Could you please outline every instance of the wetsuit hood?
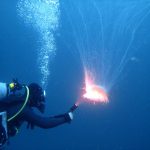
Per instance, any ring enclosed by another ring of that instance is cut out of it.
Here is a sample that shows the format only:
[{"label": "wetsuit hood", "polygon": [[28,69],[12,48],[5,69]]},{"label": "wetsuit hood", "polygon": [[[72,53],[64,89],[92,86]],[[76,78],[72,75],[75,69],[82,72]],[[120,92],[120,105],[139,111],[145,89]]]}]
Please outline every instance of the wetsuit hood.
[{"label": "wetsuit hood", "polygon": [[30,92],[29,101],[30,101],[30,105],[31,107],[35,107],[39,109],[39,111],[43,113],[45,109],[45,103],[44,105],[45,101],[45,91],[36,83],[31,83],[28,87]]}]

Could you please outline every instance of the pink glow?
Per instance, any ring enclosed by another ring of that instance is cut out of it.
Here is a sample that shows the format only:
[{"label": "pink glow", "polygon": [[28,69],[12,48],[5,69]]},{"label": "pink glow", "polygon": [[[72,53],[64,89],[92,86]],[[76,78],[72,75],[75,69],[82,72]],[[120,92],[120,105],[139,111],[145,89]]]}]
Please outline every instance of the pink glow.
[{"label": "pink glow", "polygon": [[86,69],[85,74],[85,93],[83,94],[83,98],[88,101],[90,102],[97,103],[97,102],[100,103],[108,103],[109,99],[108,101],[108,96],[105,90],[105,89],[100,86],[96,84],[95,85],[94,76],[90,73],[92,72],[88,72]]}]

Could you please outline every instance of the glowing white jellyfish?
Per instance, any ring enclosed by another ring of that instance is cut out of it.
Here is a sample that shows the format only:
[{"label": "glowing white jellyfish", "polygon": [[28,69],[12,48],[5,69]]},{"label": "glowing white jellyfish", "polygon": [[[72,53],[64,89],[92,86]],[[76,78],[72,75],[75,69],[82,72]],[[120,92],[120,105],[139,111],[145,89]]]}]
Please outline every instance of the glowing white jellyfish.
[{"label": "glowing white jellyfish", "polygon": [[[146,1],[135,1],[137,0],[127,2],[123,0],[111,0],[107,1],[89,0],[83,2],[79,1],[73,1],[67,0],[67,8],[65,8],[67,21],[70,26],[70,32],[72,32],[72,38],[80,55],[83,66],[85,77],[85,85],[87,73],[92,74],[91,78],[94,78],[94,83],[103,89],[105,89],[105,93],[109,93],[112,88],[123,75],[124,68],[130,59],[135,53],[135,44],[136,34],[139,28],[143,24],[145,20],[149,19],[150,15],[150,2]],[[108,100],[108,97],[105,97],[106,101]],[[138,44],[142,44],[141,40]]]}]

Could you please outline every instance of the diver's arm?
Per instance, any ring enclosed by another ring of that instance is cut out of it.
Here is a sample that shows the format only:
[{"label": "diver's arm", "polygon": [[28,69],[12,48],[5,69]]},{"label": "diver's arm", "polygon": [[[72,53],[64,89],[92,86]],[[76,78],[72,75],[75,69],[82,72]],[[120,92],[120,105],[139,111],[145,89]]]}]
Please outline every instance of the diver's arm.
[{"label": "diver's arm", "polygon": [[41,128],[46,128],[44,129],[52,128],[57,126],[71,121],[71,119],[69,115],[69,114],[66,113],[66,114],[56,116],[52,117],[43,117],[35,113],[32,109],[28,108],[24,111],[23,115],[23,119],[26,121],[31,123],[32,124]]}]

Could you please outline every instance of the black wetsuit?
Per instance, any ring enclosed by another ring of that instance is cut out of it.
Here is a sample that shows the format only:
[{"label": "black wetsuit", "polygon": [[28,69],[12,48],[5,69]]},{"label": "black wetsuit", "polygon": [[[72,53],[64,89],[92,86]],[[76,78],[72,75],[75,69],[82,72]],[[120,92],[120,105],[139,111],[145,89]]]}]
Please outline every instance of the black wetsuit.
[{"label": "black wetsuit", "polygon": [[[50,117],[43,117],[43,116],[38,114],[34,112],[33,108],[27,102],[27,104],[21,113],[16,117],[10,121],[8,123],[8,131],[10,127],[10,129],[13,129],[15,127],[19,128],[22,124],[23,122],[27,122],[32,125],[47,129],[47,128],[51,128],[55,127],[64,123],[66,123],[70,121],[69,117],[67,113],[66,114]],[[26,98],[26,92],[24,87],[23,89],[16,92],[12,94],[5,98],[5,100],[1,101],[0,104],[0,111],[6,111],[7,113],[8,118],[12,117],[15,114],[19,111],[23,104]],[[12,135],[14,134],[9,134]]]},{"label": "black wetsuit", "polygon": [[56,116],[48,117],[43,117],[43,116],[38,114],[33,111],[33,109],[28,106],[26,106],[26,108],[21,112],[23,113],[19,113],[21,114],[17,116],[14,120],[10,121],[11,124],[11,122],[13,123],[14,121],[14,124],[16,120],[18,122],[16,123],[21,123],[26,121],[27,122],[35,126],[37,126],[41,128],[46,128],[44,129],[55,127],[61,124],[65,123],[69,121],[68,118],[67,114],[60,115]]}]

